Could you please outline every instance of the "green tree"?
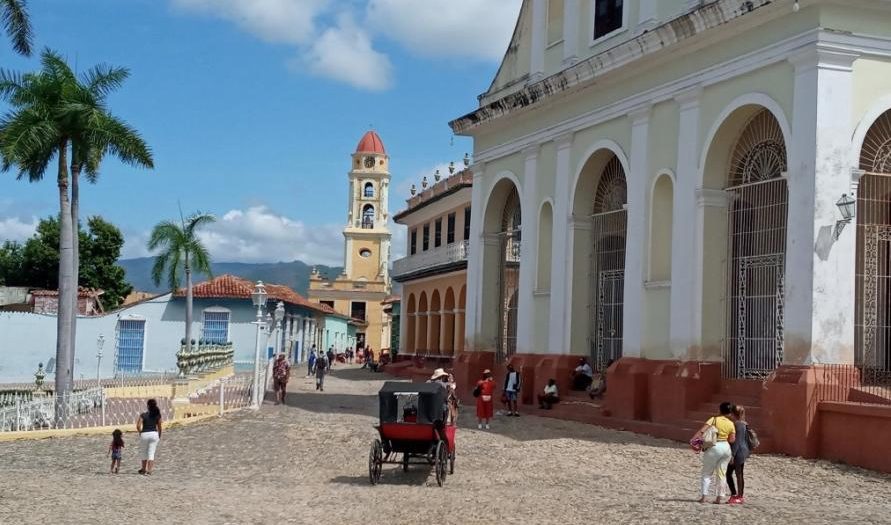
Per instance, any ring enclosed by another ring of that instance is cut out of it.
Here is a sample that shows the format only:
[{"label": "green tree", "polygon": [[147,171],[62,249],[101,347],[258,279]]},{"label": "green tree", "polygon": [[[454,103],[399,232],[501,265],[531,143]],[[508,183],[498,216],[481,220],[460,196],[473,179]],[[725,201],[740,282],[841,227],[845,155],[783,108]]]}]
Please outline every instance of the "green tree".
[{"label": "green tree", "polygon": [[21,286],[22,284],[18,279],[22,276],[23,266],[23,250],[21,245],[13,241],[5,241],[0,247],[0,285],[7,286]]},{"label": "green tree", "polygon": [[191,347],[192,309],[192,270],[211,276],[211,265],[209,253],[197,236],[198,229],[215,221],[215,216],[199,212],[183,220],[179,224],[173,221],[164,221],[156,225],[151,233],[147,248],[152,251],[161,250],[155,259],[152,270],[152,279],[157,287],[165,278],[172,292],[181,287],[181,277],[185,275],[186,287],[185,342],[187,352]]},{"label": "green tree", "polygon": [[[57,162],[57,182],[60,206],[59,237],[59,301],[56,362],[56,392],[64,395],[71,391],[73,374],[76,321],[75,311],[79,263],[78,245],[74,236],[74,225],[78,223],[78,177],[83,170],[92,181],[97,176],[100,161],[104,155],[111,154],[130,165],[153,167],[151,152],[136,131],[108,111],[106,104],[106,96],[121,85],[128,75],[127,69],[96,66],[78,77],[59,54],[46,49],[41,56],[41,71],[24,75],[4,70],[0,71],[0,97],[9,103],[11,111],[0,120],[0,166],[5,171],[15,167],[19,179],[27,178],[32,182],[41,181],[55,158]],[[66,417],[67,404],[59,404],[56,420],[61,421]]]},{"label": "green tree", "polygon": [[[100,299],[104,309],[111,310],[118,307],[133,289],[126,279],[125,270],[117,264],[124,242],[123,235],[117,227],[98,216],[94,216],[87,219],[87,230],[79,228],[79,243],[83,257],[83,268],[79,276],[79,287],[100,289],[105,292]],[[12,285],[51,289],[58,283],[59,247],[60,228],[58,218],[51,217],[39,221],[35,234],[22,245],[9,242],[0,247],[0,281]]]},{"label": "green tree", "polygon": [[31,56],[32,48],[33,35],[27,8],[27,4],[26,0],[0,0],[0,20],[8,36],[12,41],[14,50],[20,54],[27,56]]}]

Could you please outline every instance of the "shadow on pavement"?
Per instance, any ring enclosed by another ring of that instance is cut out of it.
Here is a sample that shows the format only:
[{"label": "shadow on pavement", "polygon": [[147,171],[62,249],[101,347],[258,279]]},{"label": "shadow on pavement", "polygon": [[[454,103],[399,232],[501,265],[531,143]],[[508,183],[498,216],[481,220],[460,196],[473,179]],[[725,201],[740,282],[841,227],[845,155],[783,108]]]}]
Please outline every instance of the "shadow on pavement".
[{"label": "shadow on pavement", "polygon": [[340,364],[331,369],[330,376],[340,379],[350,381],[396,381],[400,379],[391,376],[384,373],[379,373],[373,372],[369,369],[364,369],[356,365],[346,365]]},{"label": "shadow on pavement", "polygon": [[[388,485],[421,486],[425,485],[432,472],[432,467],[421,465],[412,465],[408,472],[403,472],[402,467],[397,465],[384,465],[379,483],[381,485]],[[331,479],[328,483],[337,484],[342,484],[358,486],[371,486],[367,472],[364,476],[338,476]]]},{"label": "shadow on pavement", "polygon": [[322,392],[289,392],[285,398],[285,406],[293,407],[316,413],[347,413],[373,417],[378,417],[378,398],[377,394],[367,395],[326,393]]}]

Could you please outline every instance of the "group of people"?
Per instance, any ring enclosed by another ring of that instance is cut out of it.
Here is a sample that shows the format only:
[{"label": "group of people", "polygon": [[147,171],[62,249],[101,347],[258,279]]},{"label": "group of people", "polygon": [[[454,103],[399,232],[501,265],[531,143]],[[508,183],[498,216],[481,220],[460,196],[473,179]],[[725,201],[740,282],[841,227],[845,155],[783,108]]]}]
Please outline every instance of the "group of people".
[{"label": "group of people", "polygon": [[691,439],[690,444],[694,451],[702,454],[701,489],[700,503],[706,503],[710,497],[712,485],[716,488],[713,503],[725,503],[726,488],[729,488],[730,496],[726,503],[733,504],[741,504],[745,502],[744,492],[745,488],[744,469],[747,458],[758,445],[757,434],[747,425],[744,407],[727,402],[719,404],[719,414],[707,420],[701,429]]},{"label": "group of people", "polygon": [[316,391],[324,391],[324,381],[325,377],[330,370],[334,358],[333,347],[326,352],[319,350],[313,345],[308,355],[307,362],[307,377],[315,376],[316,382]]}]

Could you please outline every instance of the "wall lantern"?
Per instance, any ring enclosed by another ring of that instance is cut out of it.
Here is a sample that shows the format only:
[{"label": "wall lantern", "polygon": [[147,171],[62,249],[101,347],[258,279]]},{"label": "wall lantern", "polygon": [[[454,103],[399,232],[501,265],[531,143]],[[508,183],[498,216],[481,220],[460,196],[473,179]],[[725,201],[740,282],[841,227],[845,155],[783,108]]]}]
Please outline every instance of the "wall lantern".
[{"label": "wall lantern", "polygon": [[265,307],[267,300],[268,294],[262,281],[258,281],[255,289],[251,295],[253,305],[259,309]]},{"label": "wall lantern", "polygon": [[835,231],[835,239],[838,239],[845,226],[851,222],[855,216],[856,208],[856,199],[847,194],[843,194],[836,204],[842,216],[842,219],[836,222]]},{"label": "wall lantern", "polygon": [[471,161],[470,157],[468,153],[465,153],[465,157],[464,155],[463,161],[465,168],[469,167]]}]

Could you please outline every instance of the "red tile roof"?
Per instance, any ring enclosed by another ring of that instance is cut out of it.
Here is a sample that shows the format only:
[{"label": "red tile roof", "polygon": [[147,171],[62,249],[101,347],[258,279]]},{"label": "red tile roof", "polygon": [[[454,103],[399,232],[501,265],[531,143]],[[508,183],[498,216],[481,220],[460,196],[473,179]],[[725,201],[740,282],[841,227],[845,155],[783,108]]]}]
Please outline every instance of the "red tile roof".
[{"label": "red tile roof", "polygon": [[[256,283],[240,277],[226,274],[214,278],[210,280],[193,285],[193,298],[216,298],[251,299],[251,295],[255,289]],[[287,286],[269,283],[264,283],[268,296],[268,301],[279,301],[296,306],[300,306],[330,315],[340,315],[332,309],[326,305],[312,302]],[[185,297],[185,289],[179,289],[174,295],[178,297]]]}]

